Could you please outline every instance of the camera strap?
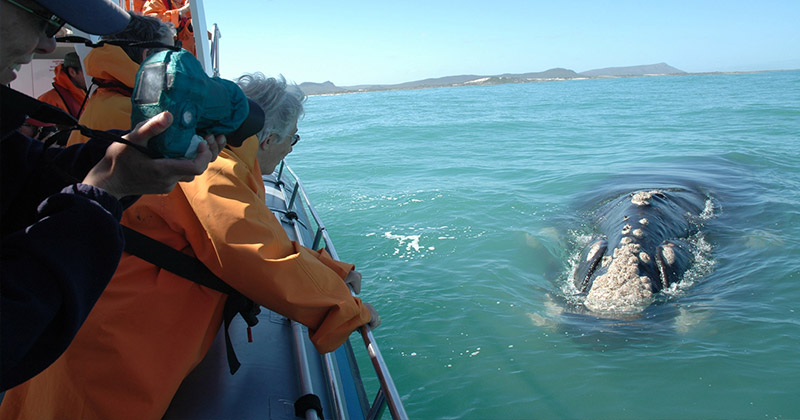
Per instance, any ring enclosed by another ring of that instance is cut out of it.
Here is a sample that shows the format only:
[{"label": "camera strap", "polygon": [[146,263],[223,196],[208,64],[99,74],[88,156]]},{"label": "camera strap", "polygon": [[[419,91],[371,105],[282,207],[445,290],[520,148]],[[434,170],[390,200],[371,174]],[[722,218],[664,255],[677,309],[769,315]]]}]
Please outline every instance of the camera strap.
[{"label": "camera strap", "polygon": [[[153,158],[158,158],[162,156],[145,147],[133,143],[117,135],[105,131],[95,130],[80,124],[73,116],[59,108],[37,100],[4,85],[0,89],[0,98],[3,109],[13,109],[41,122],[51,123],[65,128],[60,131],[71,131],[78,130],[82,135],[109,143],[116,142],[125,144]],[[46,148],[51,146],[56,142],[53,136],[45,142]]]},{"label": "camera strap", "polygon": [[151,48],[168,49],[176,52],[181,50],[180,46],[170,45],[155,41],[144,41],[129,39],[99,40],[96,44],[89,39],[74,35],[69,36],[61,37],[56,38],[56,41],[70,43],[81,43],[90,48],[98,48],[107,44],[121,47],[130,46],[128,47],[147,48]]},{"label": "camera strap", "polygon": [[251,341],[249,328],[256,325],[258,321],[257,315],[260,311],[260,306],[234,289],[213,273],[199,260],[175,249],[159,241],[123,225],[123,231],[125,238],[125,251],[154,265],[198,284],[228,295],[223,311],[223,319],[227,358],[231,374],[235,373],[241,365],[237,358],[230,338],[229,327],[232,320],[239,313],[248,325],[248,337]]}]

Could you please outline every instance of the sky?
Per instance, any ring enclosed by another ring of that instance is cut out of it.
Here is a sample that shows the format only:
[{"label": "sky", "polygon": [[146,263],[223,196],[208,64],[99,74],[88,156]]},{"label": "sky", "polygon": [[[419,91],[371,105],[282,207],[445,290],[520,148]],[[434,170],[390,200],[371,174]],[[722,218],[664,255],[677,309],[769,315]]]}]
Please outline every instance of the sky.
[{"label": "sky", "polygon": [[467,74],[487,76],[508,73],[536,72],[558,67],[580,72],[598,68],[664,63],[688,72],[800,69],[800,0],[636,0],[566,0],[495,0],[485,1],[463,0],[342,1],[304,0],[204,0],[207,23],[219,25],[222,36],[220,40],[221,76],[232,79],[244,73],[259,71],[269,76],[281,74],[294,83],[331,81],[338,86],[369,84],[392,84],[437,77]]}]

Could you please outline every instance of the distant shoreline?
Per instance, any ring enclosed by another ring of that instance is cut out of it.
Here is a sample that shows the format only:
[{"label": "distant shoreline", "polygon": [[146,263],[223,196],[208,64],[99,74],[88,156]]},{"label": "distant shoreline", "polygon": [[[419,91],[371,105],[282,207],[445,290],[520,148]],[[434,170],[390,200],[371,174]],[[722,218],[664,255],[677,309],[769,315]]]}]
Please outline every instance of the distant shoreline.
[{"label": "distant shoreline", "polygon": [[[433,83],[413,85],[414,82],[392,85],[378,85],[343,87],[337,87],[329,82],[327,83],[338,91],[324,92],[306,92],[307,96],[328,96],[371,92],[409,90],[430,89],[470,86],[488,86],[506,84],[529,83],[600,79],[633,78],[647,77],[684,76],[724,75],[768,73],[775,72],[796,71],[800,69],[784,69],[780,70],[727,71],[701,72],[691,73],[687,72],[652,74],[606,75],[590,76],[579,74],[574,76],[558,77],[523,78],[504,76],[475,76],[475,79],[453,83]],[[299,86],[305,91],[304,86],[311,83],[304,83]]]}]

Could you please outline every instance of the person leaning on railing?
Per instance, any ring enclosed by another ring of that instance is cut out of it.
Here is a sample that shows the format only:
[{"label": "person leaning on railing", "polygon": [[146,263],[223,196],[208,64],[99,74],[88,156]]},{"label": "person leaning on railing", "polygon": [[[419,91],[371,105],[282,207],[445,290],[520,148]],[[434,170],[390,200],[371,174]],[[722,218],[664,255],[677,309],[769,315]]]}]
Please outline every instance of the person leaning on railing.
[{"label": "person leaning on railing", "polygon": [[161,113],[123,137],[135,145],[94,141],[66,149],[44,149],[43,143],[26,137],[15,130],[26,120],[22,105],[38,102],[6,87],[15,77],[20,65],[30,62],[34,53],[51,53],[57,47],[53,36],[66,22],[92,35],[121,31],[128,23],[128,15],[109,0],[0,0],[0,81],[3,103],[0,113],[0,220],[2,255],[0,278],[0,391],[16,386],[37,374],[58,358],[71,341],[116,269],[124,244],[119,223],[124,203],[128,205],[137,194],[170,192],[178,181],[188,181],[204,171],[217,152],[225,137],[207,138],[211,146],[203,145],[195,161],[163,159],[154,160],[134,148],[171,125],[172,115]]},{"label": "person leaning on railing", "polygon": [[[302,115],[304,95],[295,87],[288,89],[285,83],[259,76],[245,76],[238,81],[246,93],[265,110],[264,129],[237,148],[226,148],[204,174],[164,195],[143,197],[122,216],[124,225],[198,259],[224,282],[257,303],[306,325],[312,342],[320,353],[333,351],[344,343],[356,328],[369,322],[374,328],[381,321],[375,309],[350,294],[346,281],[359,291],[361,278],[352,265],[333,260],[327,252],[311,250],[291,241],[266,204],[258,154],[267,145],[280,146],[285,157],[296,138],[298,118]],[[162,418],[182,381],[205,356],[220,328],[227,296],[126,253],[112,281],[68,350],[56,363],[32,380],[8,392],[0,410],[0,418],[156,419]]]}]

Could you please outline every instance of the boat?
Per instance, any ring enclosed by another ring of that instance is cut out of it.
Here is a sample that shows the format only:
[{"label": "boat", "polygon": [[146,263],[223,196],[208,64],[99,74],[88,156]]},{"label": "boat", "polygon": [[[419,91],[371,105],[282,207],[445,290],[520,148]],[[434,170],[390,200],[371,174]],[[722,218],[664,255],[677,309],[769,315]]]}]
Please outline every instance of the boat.
[{"label": "boat", "polygon": [[[236,317],[228,329],[241,368],[234,375],[230,374],[223,327],[204,359],[183,382],[163,419],[306,419],[371,420],[381,418],[387,410],[393,419],[408,419],[402,401],[370,328],[364,325],[334,352],[319,355],[309,340],[307,328],[263,307],[257,325],[249,329],[243,319]],[[338,259],[332,240],[297,176],[284,161],[275,173],[263,176],[266,193],[266,204],[276,216],[291,239],[313,250],[326,249],[334,259]],[[82,60],[90,49],[80,43],[59,42],[56,51],[45,56],[35,56],[32,62],[21,69],[11,87],[34,97],[50,89],[54,68],[69,51],[76,51]],[[208,76],[219,76],[220,57],[219,50],[220,29],[215,23],[210,30],[211,40],[195,31],[197,55]],[[368,396],[361,373],[365,360],[369,360],[378,386],[373,396]],[[191,6],[194,27],[207,27],[202,0],[192,0]],[[73,34],[98,42],[97,38],[75,30]],[[128,1],[119,0],[120,7],[130,9]],[[356,335],[360,335],[363,347],[353,342]]]}]

